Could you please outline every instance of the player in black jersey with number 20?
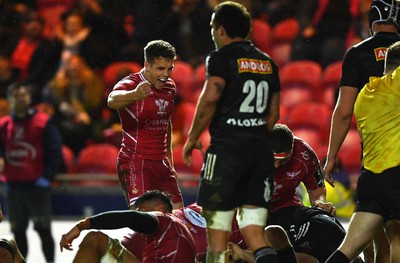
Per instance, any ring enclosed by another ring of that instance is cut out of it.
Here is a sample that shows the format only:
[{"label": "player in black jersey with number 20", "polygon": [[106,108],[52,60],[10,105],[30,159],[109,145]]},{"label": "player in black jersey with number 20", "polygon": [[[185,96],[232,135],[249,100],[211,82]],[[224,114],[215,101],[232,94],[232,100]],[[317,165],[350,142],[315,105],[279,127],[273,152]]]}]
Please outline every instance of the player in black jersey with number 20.
[{"label": "player in black jersey with number 20", "polygon": [[227,256],[227,244],[231,228],[231,223],[236,208],[238,223],[248,248],[253,252],[255,262],[277,262],[276,253],[264,237],[264,229],[268,213],[274,167],[272,149],[268,146],[269,132],[279,118],[280,85],[277,66],[269,56],[258,49],[247,39],[251,26],[250,14],[242,5],[229,1],[216,6],[212,15],[210,24],[212,37],[216,47],[206,58],[206,79],[202,93],[198,101],[195,116],[183,152],[183,158],[187,164],[191,164],[191,156],[193,149],[202,147],[198,139],[202,131],[209,125],[211,143],[206,153],[197,201],[203,208],[203,214],[207,221],[207,233],[208,243],[207,262],[223,262]]}]

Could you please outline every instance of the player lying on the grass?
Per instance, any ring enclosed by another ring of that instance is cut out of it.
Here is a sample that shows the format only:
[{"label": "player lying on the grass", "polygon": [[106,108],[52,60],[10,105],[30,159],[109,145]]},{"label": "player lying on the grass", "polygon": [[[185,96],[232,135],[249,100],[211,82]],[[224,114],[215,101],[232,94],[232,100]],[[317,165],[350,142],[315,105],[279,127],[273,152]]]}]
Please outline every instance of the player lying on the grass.
[{"label": "player lying on the grass", "polygon": [[[92,225],[106,214],[109,217],[107,222],[103,222],[102,229],[115,229],[125,227],[129,227],[135,230],[126,234],[121,243],[117,240],[111,238],[103,233],[96,231],[89,232],[84,238],[80,246],[75,259],[85,263],[84,257],[91,258],[90,262],[99,262],[111,258],[117,262],[153,262],[148,258],[149,250],[148,240],[154,235],[140,233],[137,226],[133,226],[133,222],[118,223],[118,225],[114,222],[120,222],[121,218],[121,214],[129,213],[129,211],[125,212],[120,211],[100,214],[79,222],[66,234],[61,238],[60,245],[61,250],[65,248],[72,251],[72,242],[81,232],[79,229],[99,228],[99,225]],[[192,204],[186,207],[174,210],[169,216],[179,221],[186,226],[194,240],[196,248],[197,260],[201,263],[205,258],[207,248],[205,219],[200,214],[202,209],[196,204]],[[274,231],[275,241],[278,257],[288,263],[295,262],[294,252],[283,230],[278,229]],[[145,205],[147,210],[158,209],[165,210],[165,205],[161,202],[161,206],[157,205],[160,201],[155,198],[161,194],[159,191],[153,191],[146,193],[147,199],[143,201],[144,205],[141,205],[143,197],[140,197],[137,207],[142,210]],[[236,222],[234,221],[230,241],[244,248],[246,248]],[[171,261],[170,257],[163,259],[158,259],[158,262],[164,262],[163,260],[170,262],[184,262],[182,261]],[[167,249],[160,251],[160,255],[168,255]],[[89,222],[92,226],[87,225]],[[285,260],[291,258],[293,260]],[[161,242],[160,245],[165,245]]]},{"label": "player lying on the grass", "polygon": [[112,211],[99,214],[81,220],[68,232],[62,236],[60,243],[60,249],[72,250],[72,241],[80,235],[81,231],[92,229],[115,229],[128,227],[143,234],[145,245],[143,252],[143,256],[141,261],[134,255],[124,248],[118,240],[114,239],[99,231],[91,231],[84,238],[75,257],[74,262],[141,262],[145,263],[164,262],[195,262],[196,258],[196,250],[193,238],[188,229],[176,216],[172,214],[172,204],[170,198],[164,193],[157,190],[153,190],[145,193],[139,197],[135,203],[136,210]]}]

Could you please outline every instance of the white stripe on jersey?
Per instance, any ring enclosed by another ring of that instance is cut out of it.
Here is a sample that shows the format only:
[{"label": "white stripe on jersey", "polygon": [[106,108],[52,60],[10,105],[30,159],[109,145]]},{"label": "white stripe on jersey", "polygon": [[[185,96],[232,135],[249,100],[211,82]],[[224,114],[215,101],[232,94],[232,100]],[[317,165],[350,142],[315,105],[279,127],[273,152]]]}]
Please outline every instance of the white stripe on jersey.
[{"label": "white stripe on jersey", "polygon": [[137,140],[124,130],[122,128],[123,133],[125,134],[130,138],[137,143]]},{"label": "white stripe on jersey", "polygon": [[137,121],[138,121],[138,119],[135,114],[131,111],[130,112],[129,108],[128,108],[123,109],[134,119]]}]

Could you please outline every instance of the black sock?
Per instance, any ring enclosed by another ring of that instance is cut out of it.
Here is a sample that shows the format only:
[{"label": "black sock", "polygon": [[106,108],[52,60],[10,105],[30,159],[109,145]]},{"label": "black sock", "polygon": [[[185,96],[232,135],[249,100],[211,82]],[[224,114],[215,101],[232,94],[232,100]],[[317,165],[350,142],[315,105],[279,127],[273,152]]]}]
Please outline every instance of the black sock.
[{"label": "black sock", "polygon": [[256,263],[278,263],[277,253],[276,252],[273,248],[269,247],[263,247],[258,249],[253,253],[254,261]]},{"label": "black sock", "polygon": [[297,263],[297,260],[294,249],[291,245],[280,250],[277,250],[277,256],[279,260],[279,262],[292,263]]},{"label": "black sock", "polygon": [[337,250],[324,262],[327,263],[350,263],[349,259],[341,252],[341,251]]}]

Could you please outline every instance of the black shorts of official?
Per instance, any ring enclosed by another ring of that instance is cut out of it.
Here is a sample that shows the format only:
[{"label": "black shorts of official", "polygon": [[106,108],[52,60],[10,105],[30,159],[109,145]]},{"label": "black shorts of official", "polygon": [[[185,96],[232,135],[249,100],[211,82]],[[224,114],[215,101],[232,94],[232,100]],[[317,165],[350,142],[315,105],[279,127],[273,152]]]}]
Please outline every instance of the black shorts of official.
[{"label": "black shorts of official", "polygon": [[205,210],[216,211],[225,211],[234,209],[243,205],[252,205],[260,207],[268,208],[270,198],[272,191],[272,177],[274,172],[273,153],[267,143],[263,144],[259,144],[245,145],[241,144],[210,146],[207,151],[201,174],[201,178],[197,201]]},{"label": "black shorts of official", "polygon": [[302,206],[293,206],[280,209],[272,214],[270,216],[269,224],[277,224],[283,227],[287,233],[292,244],[296,252],[310,255],[317,259],[320,262],[325,262],[330,255],[337,249],[344,239],[346,232],[340,222],[331,214],[320,209]]},{"label": "black shorts of official", "polygon": [[398,166],[386,170],[379,174],[376,174],[363,168],[358,179],[357,186],[357,203],[355,211],[358,212],[367,212],[380,215],[384,218],[385,222],[390,218],[394,218],[400,220],[400,167]]}]

